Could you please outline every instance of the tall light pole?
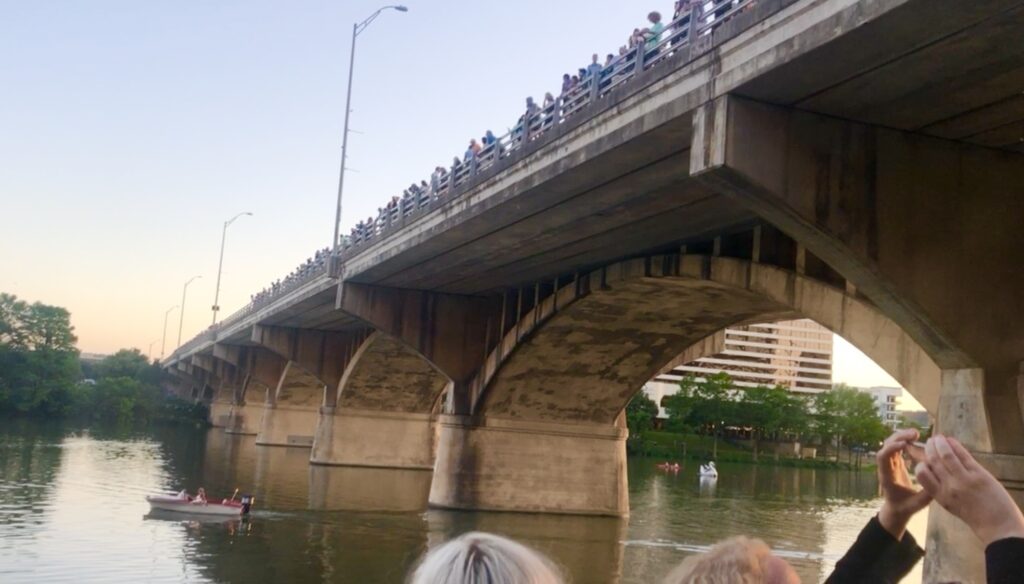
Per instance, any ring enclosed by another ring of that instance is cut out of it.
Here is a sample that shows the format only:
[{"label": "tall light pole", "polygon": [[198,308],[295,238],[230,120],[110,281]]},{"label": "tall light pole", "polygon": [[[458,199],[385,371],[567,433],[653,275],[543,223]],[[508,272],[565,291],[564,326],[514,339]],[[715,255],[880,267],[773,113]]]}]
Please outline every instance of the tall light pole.
[{"label": "tall light pole", "polygon": [[180,347],[182,330],[183,326],[183,322],[184,312],[187,289],[190,283],[195,280],[202,277],[198,275],[193,277],[186,281],[183,287],[183,293],[181,305],[181,311],[180,315],[179,324],[178,338],[176,348]]},{"label": "tall light pole", "polygon": [[166,336],[167,328],[167,323],[169,315],[172,311],[180,306],[176,305],[169,308],[165,313],[162,339],[161,343],[161,347],[160,360],[162,361],[164,357]]},{"label": "tall light pole", "polygon": [[340,242],[340,225],[342,209],[342,201],[347,153],[347,142],[349,131],[349,120],[353,75],[355,49],[357,36],[362,32],[385,10],[392,9],[401,12],[407,12],[408,8],[401,5],[390,5],[380,8],[363,21],[353,25],[353,30],[350,57],[350,66],[349,71],[344,122],[342,150],[334,232],[332,248],[336,256]]},{"label": "tall light pole", "polygon": [[161,339],[157,339],[150,342],[149,345],[147,353],[147,358],[151,360],[153,345],[159,341]]},{"label": "tall light pole", "polygon": [[215,297],[212,309],[213,314],[212,325],[215,325],[217,321],[217,314],[220,308],[218,303],[219,299],[219,289],[220,285],[227,228],[236,220],[242,216],[252,216],[252,212],[243,212],[236,215],[230,219],[224,222],[222,233],[222,237],[215,290]]}]

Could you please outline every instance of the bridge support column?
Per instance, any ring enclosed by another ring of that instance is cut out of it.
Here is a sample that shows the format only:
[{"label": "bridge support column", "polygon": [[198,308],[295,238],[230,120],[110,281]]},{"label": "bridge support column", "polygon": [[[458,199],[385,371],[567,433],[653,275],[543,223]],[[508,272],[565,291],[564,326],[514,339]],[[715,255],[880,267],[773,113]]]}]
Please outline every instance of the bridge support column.
[{"label": "bridge support column", "polygon": [[443,415],[440,419],[438,452],[429,499],[430,505],[443,508],[620,516],[628,516],[628,498],[625,443],[627,431],[617,426],[542,422],[489,418],[476,423],[468,416]]},{"label": "bridge support column", "polygon": [[317,412],[315,408],[268,403],[264,408],[256,440],[256,445],[275,446],[303,447],[308,448],[312,446],[317,423]]},{"label": "bridge support column", "polygon": [[[929,583],[957,581],[968,582],[985,581],[984,551],[982,544],[964,524],[934,502],[929,509],[927,548],[924,566],[924,581]],[[973,452],[986,453],[991,451],[991,440],[983,402],[984,378],[983,371],[977,369],[949,370],[942,372],[938,414],[936,418],[936,432],[956,437]]]},{"label": "bridge support column", "polygon": [[327,407],[322,408],[315,442],[310,460],[311,464],[431,470],[434,464],[435,436],[434,417],[428,413],[397,412],[341,409]]}]

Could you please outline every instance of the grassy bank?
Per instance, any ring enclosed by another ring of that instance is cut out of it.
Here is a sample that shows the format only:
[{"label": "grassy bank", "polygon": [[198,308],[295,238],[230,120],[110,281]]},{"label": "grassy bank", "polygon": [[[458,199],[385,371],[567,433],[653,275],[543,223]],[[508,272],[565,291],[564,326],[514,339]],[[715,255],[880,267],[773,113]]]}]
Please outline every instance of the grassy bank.
[{"label": "grassy bank", "polygon": [[[650,430],[635,439],[631,438],[627,444],[628,453],[632,456],[648,457],[669,460],[687,459],[699,461],[715,460],[719,462],[730,462],[798,467],[841,469],[852,469],[857,468],[855,455],[853,463],[847,462],[847,453],[842,453],[840,462],[836,462],[833,456],[827,458],[819,457],[814,459],[779,456],[770,451],[773,444],[764,442],[756,462],[753,451],[745,446],[722,438],[718,439],[717,457],[712,456],[714,449],[714,439],[709,436],[693,434],[681,434],[664,431]],[[860,469],[870,468],[874,466],[873,458],[861,455]]]}]

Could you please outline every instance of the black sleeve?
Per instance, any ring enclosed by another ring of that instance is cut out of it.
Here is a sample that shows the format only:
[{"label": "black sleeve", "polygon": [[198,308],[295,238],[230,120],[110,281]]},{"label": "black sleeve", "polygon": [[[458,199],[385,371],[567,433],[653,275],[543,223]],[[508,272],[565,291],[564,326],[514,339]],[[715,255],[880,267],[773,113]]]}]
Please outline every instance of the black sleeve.
[{"label": "black sleeve", "polygon": [[988,584],[1018,584],[1024,582],[1024,538],[1012,537],[996,541],[988,545],[985,550],[986,562],[986,575]]},{"label": "black sleeve", "polygon": [[873,582],[883,584],[898,583],[925,554],[908,531],[899,542],[882,527],[877,518],[873,517],[861,532],[853,545],[836,565],[835,569],[826,581],[826,584],[837,584]]}]

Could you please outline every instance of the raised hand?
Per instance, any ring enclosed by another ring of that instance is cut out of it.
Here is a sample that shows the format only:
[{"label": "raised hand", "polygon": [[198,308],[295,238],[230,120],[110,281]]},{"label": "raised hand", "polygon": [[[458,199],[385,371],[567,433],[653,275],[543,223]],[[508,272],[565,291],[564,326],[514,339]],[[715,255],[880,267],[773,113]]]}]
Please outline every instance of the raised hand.
[{"label": "raised hand", "polygon": [[919,437],[918,431],[914,429],[896,431],[886,439],[876,455],[879,481],[883,493],[884,503],[878,515],[879,521],[884,529],[897,539],[901,540],[911,517],[930,503],[932,497],[928,492],[916,489],[911,482],[902,454],[905,449]]},{"label": "raised hand", "polygon": [[952,438],[936,435],[929,440],[925,448],[926,460],[916,466],[916,475],[919,482],[932,497],[949,512],[963,520],[986,546],[995,541],[1009,537],[1024,537],[1024,516],[1009,494],[996,478],[980,465],[961,443]]}]

